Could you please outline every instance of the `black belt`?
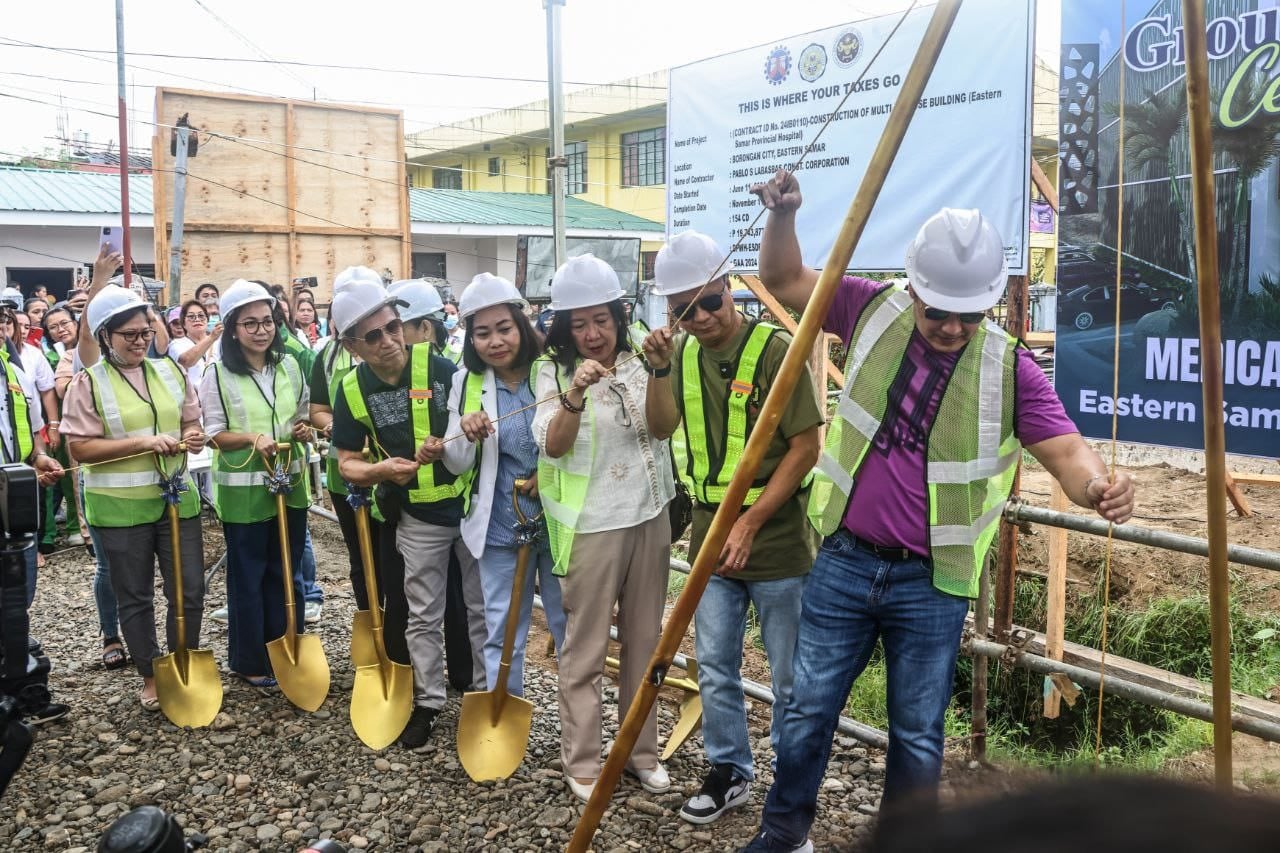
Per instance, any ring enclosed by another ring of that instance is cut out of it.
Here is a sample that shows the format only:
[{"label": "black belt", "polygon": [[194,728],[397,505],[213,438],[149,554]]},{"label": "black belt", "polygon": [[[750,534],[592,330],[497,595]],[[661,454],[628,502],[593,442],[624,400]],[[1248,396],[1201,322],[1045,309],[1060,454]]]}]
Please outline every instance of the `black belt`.
[{"label": "black belt", "polygon": [[881,559],[899,561],[914,559],[920,559],[920,557],[904,547],[891,547],[878,545],[853,534],[852,538],[857,547],[873,554]]}]

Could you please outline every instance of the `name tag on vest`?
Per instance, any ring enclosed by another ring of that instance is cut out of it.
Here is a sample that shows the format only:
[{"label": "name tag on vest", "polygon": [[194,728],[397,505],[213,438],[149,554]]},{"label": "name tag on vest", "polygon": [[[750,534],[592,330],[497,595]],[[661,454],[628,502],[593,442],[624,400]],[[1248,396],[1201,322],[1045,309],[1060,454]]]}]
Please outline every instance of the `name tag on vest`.
[{"label": "name tag on vest", "polygon": [[730,391],[736,394],[749,394],[752,390],[753,386],[749,383],[735,380],[730,383]]},{"label": "name tag on vest", "polygon": [[22,388],[20,384],[15,382],[9,382],[8,385],[8,390],[16,394],[22,394],[23,392]]},{"label": "name tag on vest", "polygon": [[431,389],[417,389],[411,388],[408,392],[409,399],[417,401],[427,401],[432,399],[433,393]]}]

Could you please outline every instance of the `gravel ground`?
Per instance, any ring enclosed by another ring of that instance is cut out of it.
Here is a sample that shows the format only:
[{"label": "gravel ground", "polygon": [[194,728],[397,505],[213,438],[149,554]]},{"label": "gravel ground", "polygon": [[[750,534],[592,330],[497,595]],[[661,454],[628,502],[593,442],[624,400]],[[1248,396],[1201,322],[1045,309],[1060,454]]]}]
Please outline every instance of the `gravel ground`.
[{"label": "gravel ground", "polygon": [[[41,576],[31,624],[54,663],[51,690],[74,709],[66,719],[39,729],[33,750],[0,804],[0,850],[94,850],[102,830],[132,807],[153,803],[176,815],[186,830],[204,832],[214,850],[295,850],[317,837],[333,837],[359,850],[563,849],[582,807],[561,781],[554,672],[541,664],[529,667],[526,694],[536,707],[526,760],[510,779],[494,784],[472,784],[461,768],[454,749],[458,696],[454,693],[426,751],[412,754],[393,746],[377,754],[359,743],[350,727],[347,708],[353,676],[348,655],[349,629],[354,604],[346,579],[345,554],[335,526],[315,518],[312,533],[327,603],[319,629],[332,671],[332,692],[316,714],[301,713],[279,694],[264,695],[226,677],[226,626],[206,620],[203,640],[225,672],[223,711],[210,729],[181,730],[138,706],[141,681],[134,670],[107,671],[102,667],[91,585],[93,567],[82,548],[53,555]],[[595,838],[595,850],[731,850],[748,841],[755,830],[768,782],[768,708],[751,709],[751,735],[761,773],[751,802],[708,827],[693,827],[675,816],[685,797],[695,793],[706,770],[699,737],[692,738],[667,765],[675,785],[667,795],[648,795],[630,778],[622,782]],[[812,838],[820,849],[847,849],[869,832],[881,790],[883,754],[841,737],[834,752]],[[660,703],[660,731],[664,737],[677,717],[676,695]],[[617,724],[616,691],[607,681],[605,706],[606,732]],[[210,566],[221,553],[221,533],[206,529],[206,555]],[[226,587],[219,576],[210,587],[207,610],[223,603]]]}]

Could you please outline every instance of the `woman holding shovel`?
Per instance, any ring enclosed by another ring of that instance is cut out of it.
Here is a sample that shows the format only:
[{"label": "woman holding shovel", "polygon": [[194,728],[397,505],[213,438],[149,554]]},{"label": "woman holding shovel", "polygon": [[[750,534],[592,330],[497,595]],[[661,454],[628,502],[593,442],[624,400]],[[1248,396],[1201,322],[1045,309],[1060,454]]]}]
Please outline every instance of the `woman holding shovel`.
[{"label": "woman holding shovel", "polygon": [[[670,526],[667,506],[676,494],[667,436],[650,428],[649,396],[664,392],[670,368],[647,375],[644,358],[630,353],[618,276],[608,264],[588,254],[568,260],[555,274],[550,291],[555,318],[546,342],[551,361],[541,362],[536,374],[536,396],[540,402],[532,428],[541,453],[537,483],[546,512],[551,550],[561,585],[567,632],[559,662],[559,701],[564,775],[573,794],[588,801],[601,767],[601,681],[615,602],[621,654],[619,708],[627,707],[638,689],[660,634],[669,570]],[[652,711],[639,735],[627,769],[652,794],[670,789],[670,778],[658,761],[656,712]]]},{"label": "woman holding shovel", "polygon": [[[275,300],[257,283],[238,279],[219,299],[218,309],[226,329],[222,338],[222,359],[206,370],[201,388],[206,430],[216,450],[213,471],[214,505],[222,521],[227,548],[228,626],[229,661],[232,672],[253,688],[277,687],[266,643],[286,634],[287,618],[294,619],[297,633],[303,630],[302,560],[309,495],[301,455],[282,454],[287,464],[281,474],[289,476],[285,516],[293,595],[287,596],[282,579],[283,563],[276,501],[266,482],[274,472],[267,460],[275,460],[281,442],[307,442],[310,438],[307,388],[296,360],[285,357],[283,342],[272,312]],[[293,614],[286,614],[286,598],[294,599]]]},{"label": "woman holding shovel", "polygon": [[[468,513],[461,523],[462,538],[479,563],[484,595],[487,638],[483,647],[487,682],[492,691],[499,669],[519,544],[519,532],[511,495],[517,480],[523,480],[521,507],[526,517],[535,519],[542,510],[537,498],[537,447],[531,430],[535,400],[530,373],[541,346],[523,310],[526,303],[511,282],[484,272],[475,277],[460,297],[459,313],[466,330],[463,347],[464,374],[455,379],[449,403],[450,422],[447,435],[464,435],[466,439],[446,442],[444,464],[458,476],[475,468],[475,489]],[[543,534],[533,550],[520,599],[519,616],[507,690],[513,696],[523,696],[523,664],[536,579],[543,600],[547,622],[558,650],[563,644],[565,623],[558,578],[554,576],[550,549]]]},{"label": "woman holding shovel", "polygon": [[145,684],[139,698],[144,710],[159,711],[152,660],[159,655],[154,624],[154,565],[158,559],[167,605],[167,646],[171,652],[178,646],[174,576],[175,557],[163,489],[179,490],[178,518],[186,647],[197,648],[203,604],[203,557],[198,498],[184,467],[187,450],[198,452],[204,445],[199,402],[183,371],[168,359],[146,359],[146,352],[153,336],[149,306],[130,289],[108,284],[87,306],[85,319],[101,350],[102,358],[73,378],[66,393],[62,427],[74,458],[84,465],[85,515],[103,552],[116,596],[124,641]]}]

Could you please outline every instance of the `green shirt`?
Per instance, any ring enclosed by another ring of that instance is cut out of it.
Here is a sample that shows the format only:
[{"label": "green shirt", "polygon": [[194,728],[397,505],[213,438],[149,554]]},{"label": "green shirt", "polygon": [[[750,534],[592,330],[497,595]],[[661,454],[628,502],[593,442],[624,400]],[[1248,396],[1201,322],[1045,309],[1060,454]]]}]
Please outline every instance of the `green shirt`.
[{"label": "green shirt", "polygon": [[[753,542],[747,566],[731,577],[745,581],[773,580],[807,574],[816,555],[817,536],[806,518],[807,490],[802,489],[790,497],[760,529]],[[722,349],[714,350],[703,345],[700,354],[704,410],[718,415],[708,418],[708,443],[713,452],[724,444],[725,411],[731,382],[737,366],[737,359],[750,327],[745,321]],[[765,479],[772,475],[789,448],[788,439],[824,422],[807,370],[797,383],[757,474],[757,479]],[[787,333],[781,330],[770,339],[760,360],[758,379],[748,403],[748,433],[754,426],[763,401],[781,365],[792,339]],[[715,513],[715,508],[694,503],[690,553],[691,560],[696,558]],[[678,406],[683,417],[683,393],[680,368],[685,337],[678,338],[673,363],[672,384]]]}]

